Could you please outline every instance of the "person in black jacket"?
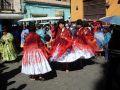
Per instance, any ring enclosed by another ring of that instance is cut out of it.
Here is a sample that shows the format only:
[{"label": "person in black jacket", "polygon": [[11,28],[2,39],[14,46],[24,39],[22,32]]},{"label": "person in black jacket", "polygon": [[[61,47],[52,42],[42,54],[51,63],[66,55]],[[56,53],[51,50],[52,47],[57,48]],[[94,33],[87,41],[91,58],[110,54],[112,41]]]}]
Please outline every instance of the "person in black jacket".
[{"label": "person in black jacket", "polygon": [[110,41],[108,45],[109,51],[109,58],[108,67],[108,71],[106,75],[107,80],[106,83],[106,90],[110,90],[108,89],[113,90],[120,90],[120,26],[116,25],[117,26],[114,26],[112,35]]}]

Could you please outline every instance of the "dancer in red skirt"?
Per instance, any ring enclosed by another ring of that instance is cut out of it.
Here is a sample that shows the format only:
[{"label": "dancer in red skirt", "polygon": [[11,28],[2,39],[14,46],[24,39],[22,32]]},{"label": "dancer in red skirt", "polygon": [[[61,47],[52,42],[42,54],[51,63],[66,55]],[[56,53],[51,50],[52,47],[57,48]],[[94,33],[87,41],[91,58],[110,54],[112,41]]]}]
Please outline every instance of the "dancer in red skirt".
[{"label": "dancer in red skirt", "polygon": [[40,77],[38,76],[41,75],[51,71],[51,68],[47,60],[48,56],[46,50],[47,50],[40,38],[39,35],[38,35],[33,31],[35,31],[33,27],[31,27],[30,30],[30,32],[26,38],[24,46],[24,51],[22,61],[22,70],[21,72],[30,76],[30,78],[36,80],[34,79],[42,78]]},{"label": "dancer in red skirt", "polygon": [[62,19],[59,23],[59,26],[56,37],[53,41],[52,44],[51,57],[51,61],[55,61],[53,60],[57,61],[61,61],[60,62],[62,61],[57,59],[59,58],[71,47],[72,43],[71,41],[73,40],[71,40],[72,38],[71,34],[69,30],[65,28],[65,23]]},{"label": "dancer in red skirt", "polygon": [[72,35],[70,31],[71,30],[68,30],[65,26],[65,22],[62,20],[59,21],[59,26],[56,36],[57,37],[53,40],[52,45],[51,56],[50,60],[53,61],[59,62],[62,63],[66,63],[65,68],[66,66],[66,72],[68,72],[68,62],[70,62],[68,59],[69,56],[68,55],[71,50],[72,42]]},{"label": "dancer in red skirt", "polygon": [[[90,46],[89,42],[88,44],[89,38],[91,38],[93,36],[91,32],[88,28],[83,25],[85,24],[84,22],[80,23],[80,26],[78,22],[77,24],[77,27],[76,32],[74,36],[74,39],[73,42],[74,40],[73,47],[74,52],[75,50],[76,58],[78,58],[88,59],[94,56],[94,49]],[[88,35],[90,35],[90,37],[87,36]],[[79,26],[81,27],[78,27]]]}]

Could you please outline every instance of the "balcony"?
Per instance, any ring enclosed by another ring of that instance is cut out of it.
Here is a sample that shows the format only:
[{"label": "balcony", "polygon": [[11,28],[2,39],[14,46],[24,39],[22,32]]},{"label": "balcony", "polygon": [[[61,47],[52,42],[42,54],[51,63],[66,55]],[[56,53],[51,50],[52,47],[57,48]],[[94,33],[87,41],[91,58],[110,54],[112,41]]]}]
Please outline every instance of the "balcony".
[{"label": "balcony", "polygon": [[1,0],[0,3],[0,11],[14,11],[13,6],[13,0]]},{"label": "balcony", "polygon": [[68,0],[60,0],[62,1],[54,0],[25,0],[25,2],[32,3],[30,2],[35,3],[45,3],[55,5],[59,5],[70,6],[70,1]]}]

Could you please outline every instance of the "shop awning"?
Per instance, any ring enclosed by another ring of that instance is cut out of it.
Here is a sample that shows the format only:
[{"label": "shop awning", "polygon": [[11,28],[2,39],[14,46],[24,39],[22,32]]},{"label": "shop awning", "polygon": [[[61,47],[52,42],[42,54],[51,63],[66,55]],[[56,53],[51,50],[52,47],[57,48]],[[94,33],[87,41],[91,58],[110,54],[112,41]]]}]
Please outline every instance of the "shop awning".
[{"label": "shop awning", "polygon": [[47,14],[31,14],[33,18],[34,17],[47,17],[49,15]]},{"label": "shop awning", "polygon": [[23,17],[23,15],[21,14],[0,14],[0,19],[22,19]]},{"label": "shop awning", "polygon": [[33,18],[25,18],[18,21],[18,22],[22,22],[33,21],[48,20],[56,20],[63,19],[63,17],[41,17],[37,18],[31,17]]}]

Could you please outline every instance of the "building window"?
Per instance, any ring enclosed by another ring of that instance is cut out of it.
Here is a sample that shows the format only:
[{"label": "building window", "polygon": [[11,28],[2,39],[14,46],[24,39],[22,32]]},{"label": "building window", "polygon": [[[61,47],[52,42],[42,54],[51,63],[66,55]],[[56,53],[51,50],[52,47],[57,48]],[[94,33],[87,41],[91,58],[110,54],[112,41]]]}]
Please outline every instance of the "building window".
[{"label": "building window", "polygon": [[31,13],[32,17],[47,17],[49,15],[47,14],[36,14],[32,13],[32,15]]},{"label": "building window", "polygon": [[111,6],[110,5],[109,3],[106,3],[105,6],[107,9]]},{"label": "building window", "polygon": [[0,3],[0,9],[5,10],[13,10],[13,1],[3,0],[1,0]]},{"label": "building window", "polygon": [[58,17],[63,17],[64,15],[64,11],[55,11],[55,16]]},{"label": "building window", "polygon": [[[106,14],[106,8],[109,7],[109,3],[107,6],[106,1],[107,0],[86,0],[86,2],[84,2],[84,18],[88,19],[89,21],[89,19],[93,20],[94,19],[98,19],[105,16]],[[88,2],[87,3],[87,1],[88,1]],[[106,5],[105,6],[105,4],[106,4]]]},{"label": "building window", "polygon": [[118,4],[120,4],[120,0],[118,0]]},{"label": "building window", "polygon": [[78,6],[76,6],[76,10],[78,10]]}]

